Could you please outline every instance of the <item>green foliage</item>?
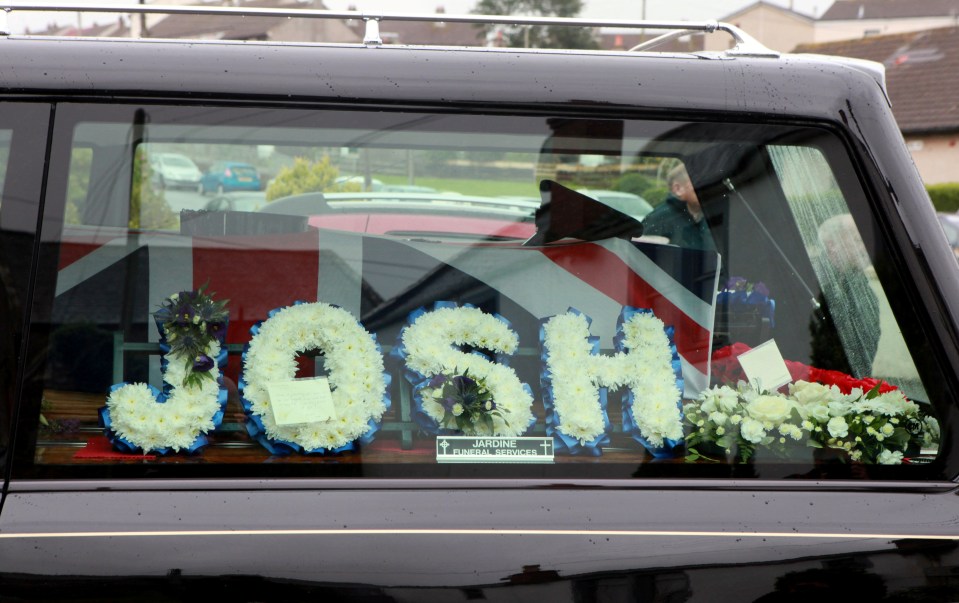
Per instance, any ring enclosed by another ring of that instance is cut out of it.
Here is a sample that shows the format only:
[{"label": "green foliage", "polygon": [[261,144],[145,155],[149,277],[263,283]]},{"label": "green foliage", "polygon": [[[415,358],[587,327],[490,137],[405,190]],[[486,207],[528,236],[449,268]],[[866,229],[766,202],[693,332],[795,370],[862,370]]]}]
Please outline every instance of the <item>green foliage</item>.
[{"label": "green foliage", "polygon": [[[136,229],[176,229],[178,225],[178,219],[167,203],[162,191],[156,190],[152,182],[152,171],[147,154],[142,147],[137,147],[134,158],[130,206],[129,227]],[[89,178],[89,170],[86,177]]]},{"label": "green foliage", "polygon": [[355,183],[336,184],[336,180],[339,175],[339,169],[331,164],[330,157],[327,155],[315,162],[303,157],[295,158],[293,167],[283,167],[266,190],[266,200],[269,201],[288,196],[312,192],[358,192],[361,188]]},{"label": "green foliage", "polygon": [[656,186],[646,190],[641,196],[654,207],[656,207],[663,203],[670,192],[668,186]]},{"label": "green foliage", "polygon": [[950,213],[959,211],[959,183],[944,183],[936,184],[926,185],[926,189],[931,199],[936,211]]},{"label": "green foliage", "polygon": [[655,182],[650,178],[635,172],[630,172],[619,177],[614,183],[613,188],[619,191],[631,193],[645,198],[645,192],[654,186]]},{"label": "green foliage", "polygon": [[89,183],[93,152],[92,148],[73,148],[71,152],[71,160],[68,179],[68,186],[65,219],[66,224],[78,224],[82,223],[80,208],[84,205],[89,187]]},{"label": "green foliage", "polygon": [[[575,27],[523,27],[514,28],[504,34],[506,45],[512,47],[586,49],[597,49],[598,45],[590,29]],[[578,17],[583,7],[583,0],[479,0],[473,12],[477,14],[502,15],[515,15],[572,18]],[[490,31],[494,26],[484,26],[485,31]]]}]

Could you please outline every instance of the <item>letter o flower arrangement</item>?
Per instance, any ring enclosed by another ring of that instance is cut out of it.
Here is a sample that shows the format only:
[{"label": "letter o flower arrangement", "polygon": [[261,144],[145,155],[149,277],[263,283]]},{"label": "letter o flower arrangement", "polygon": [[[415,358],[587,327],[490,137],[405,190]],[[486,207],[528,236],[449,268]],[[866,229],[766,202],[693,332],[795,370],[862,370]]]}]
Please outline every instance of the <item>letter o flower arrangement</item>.
[{"label": "letter o flower arrangement", "polygon": [[[518,337],[506,319],[498,315],[490,315],[470,305],[459,307],[451,302],[436,302],[431,311],[421,308],[411,313],[408,319],[409,323],[400,334],[400,342],[393,353],[406,363],[406,378],[413,386],[415,406],[414,418],[421,427],[431,433],[459,431],[466,435],[489,436],[518,436],[528,431],[535,421],[532,411],[532,394],[528,385],[521,382],[513,369],[506,365],[505,355],[511,355],[518,347]],[[497,362],[491,362],[479,352],[467,353],[459,350],[459,346],[468,346],[497,353]]]},{"label": "letter o flower arrangement", "polygon": [[[353,450],[357,440],[369,443],[378,429],[378,423],[390,405],[388,390],[390,378],[385,372],[380,348],[372,335],[364,329],[352,314],[338,307],[320,302],[298,303],[271,311],[267,319],[251,328],[252,337],[243,354],[243,374],[240,385],[242,405],[249,419],[247,429],[251,436],[273,454],[288,454],[292,452],[321,453],[338,453]],[[274,420],[268,389],[269,383],[293,381],[297,375],[296,353],[316,348],[323,352],[336,416],[328,421],[279,426]]]},{"label": "letter o flower arrangement", "polygon": [[610,427],[607,411],[606,388],[628,388],[623,401],[623,429],[656,456],[670,456],[683,437],[681,402],[682,381],[678,356],[671,338],[672,331],[649,310],[626,307],[620,314],[615,342],[617,353],[612,356],[599,356],[598,338],[590,335],[591,318],[571,308],[567,313],[544,319],[540,333],[544,369],[541,377],[547,414],[547,434],[554,436],[556,450],[576,454],[601,455],[601,446],[608,444]]},{"label": "letter o flower arrangement", "polygon": [[184,450],[191,453],[197,452],[208,443],[206,434],[220,426],[227,400],[227,392],[222,386],[220,367],[226,362],[226,351],[222,348],[228,319],[225,301],[214,301],[211,295],[205,294],[205,286],[197,290],[180,292],[166,299],[154,316],[161,337],[160,348],[164,354],[161,364],[164,381],[163,393],[146,383],[125,383],[114,385],[99,413],[100,422],[114,447],[121,451],[165,454]]}]

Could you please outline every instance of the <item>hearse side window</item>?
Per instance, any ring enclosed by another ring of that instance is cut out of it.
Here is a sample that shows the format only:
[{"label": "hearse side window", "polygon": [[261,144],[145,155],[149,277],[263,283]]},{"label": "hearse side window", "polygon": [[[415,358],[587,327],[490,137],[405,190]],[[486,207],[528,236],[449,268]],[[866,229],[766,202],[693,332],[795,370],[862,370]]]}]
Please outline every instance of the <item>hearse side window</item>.
[{"label": "hearse side window", "polygon": [[903,292],[909,286],[890,258],[844,145],[826,129],[759,124],[700,123],[561,117],[199,107],[62,105],[58,108],[39,281],[31,333],[35,386],[25,388],[23,413],[31,422],[18,456],[18,475],[69,478],[90,476],[599,477],[928,478],[938,470],[939,409],[952,403],[938,387],[940,368],[919,338],[922,317]]},{"label": "hearse side window", "polygon": [[31,270],[45,155],[50,108],[47,104],[3,103],[0,113],[0,313],[2,317],[0,347],[0,465],[6,466],[8,446],[11,440],[11,420],[15,415],[13,404],[16,399],[17,374],[20,368],[20,346],[24,339],[23,327],[27,308],[29,279]]}]

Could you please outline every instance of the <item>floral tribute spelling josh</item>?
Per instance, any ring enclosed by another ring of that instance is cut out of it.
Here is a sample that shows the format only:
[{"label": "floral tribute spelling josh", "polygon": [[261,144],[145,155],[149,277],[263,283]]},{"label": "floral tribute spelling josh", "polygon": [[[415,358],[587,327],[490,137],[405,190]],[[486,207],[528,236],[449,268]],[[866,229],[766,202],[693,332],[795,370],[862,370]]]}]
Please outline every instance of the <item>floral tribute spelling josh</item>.
[{"label": "floral tribute spelling josh", "polygon": [[100,420],[115,447],[124,451],[162,454],[184,450],[194,453],[207,443],[206,435],[221,423],[227,393],[221,386],[220,366],[226,361],[223,346],[228,317],[227,300],[214,300],[213,295],[207,293],[204,286],[197,290],[180,292],[164,300],[154,316],[161,337],[160,346],[164,354],[162,365],[164,380],[163,393],[145,383],[123,383],[112,386],[105,408],[100,409]]}]

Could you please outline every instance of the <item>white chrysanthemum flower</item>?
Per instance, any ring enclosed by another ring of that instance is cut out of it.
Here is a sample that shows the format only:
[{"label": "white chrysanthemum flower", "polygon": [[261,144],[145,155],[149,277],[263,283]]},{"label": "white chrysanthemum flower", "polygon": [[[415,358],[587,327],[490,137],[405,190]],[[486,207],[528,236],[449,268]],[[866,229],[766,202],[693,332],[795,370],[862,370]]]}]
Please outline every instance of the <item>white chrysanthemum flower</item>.
[{"label": "white chrysanthemum flower", "polygon": [[754,444],[760,443],[766,435],[766,432],[761,422],[751,418],[747,418],[742,421],[740,432],[744,439]]}]

